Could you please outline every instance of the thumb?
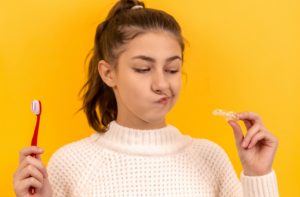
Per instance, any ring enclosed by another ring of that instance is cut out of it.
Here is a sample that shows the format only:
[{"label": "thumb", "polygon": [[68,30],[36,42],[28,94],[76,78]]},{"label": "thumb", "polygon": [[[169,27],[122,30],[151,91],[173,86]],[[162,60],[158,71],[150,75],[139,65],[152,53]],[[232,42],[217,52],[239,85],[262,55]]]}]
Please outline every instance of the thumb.
[{"label": "thumb", "polygon": [[237,147],[241,147],[242,142],[244,137],[242,130],[239,124],[234,121],[227,121],[230,126],[232,127],[236,143]]}]

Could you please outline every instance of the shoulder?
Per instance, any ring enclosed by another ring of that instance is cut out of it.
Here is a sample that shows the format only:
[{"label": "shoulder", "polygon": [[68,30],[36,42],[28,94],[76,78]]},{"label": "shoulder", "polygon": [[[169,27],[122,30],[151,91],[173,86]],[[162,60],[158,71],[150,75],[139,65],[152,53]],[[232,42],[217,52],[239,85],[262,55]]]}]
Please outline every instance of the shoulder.
[{"label": "shoulder", "polygon": [[223,148],[218,144],[208,139],[200,138],[193,138],[194,140],[193,146],[194,150],[202,160],[205,160],[206,162],[213,163],[218,164],[216,163],[228,162],[229,160],[229,158],[227,154]]},{"label": "shoulder", "polygon": [[92,134],[91,136],[72,142],[63,146],[53,153],[47,165],[47,171],[49,175],[49,180],[52,186],[55,196],[61,196],[61,195],[65,196],[74,190],[79,183],[82,177],[84,177],[87,173],[88,167],[92,163],[94,158],[92,154],[96,154],[95,147],[96,142],[99,134]]},{"label": "shoulder", "polygon": [[63,146],[53,153],[47,164],[47,170],[49,175],[49,179],[53,187],[58,188],[65,188],[74,187],[78,182],[84,175],[89,173],[90,167],[96,160],[96,155],[101,158],[101,153],[99,156],[99,152],[102,149],[97,148],[97,142],[101,134],[95,133],[90,136],[70,143]]},{"label": "shoulder", "polygon": [[222,175],[226,174],[226,176],[235,178],[235,172],[231,161],[228,155],[222,147],[218,144],[210,140],[206,139],[200,139],[194,138],[193,149],[195,161],[196,159],[198,163],[198,165],[203,167],[206,166],[209,171],[209,172],[213,173],[217,177],[223,177]]},{"label": "shoulder", "polygon": [[210,153],[220,154],[224,154],[225,152],[223,148],[218,144],[208,139],[202,138],[193,138],[194,142],[194,146],[200,151],[203,151],[209,154]]},{"label": "shoulder", "polygon": [[97,141],[101,134],[94,133],[94,134],[79,140],[66,144],[61,147],[53,153],[48,163],[49,166],[53,163],[57,163],[61,161],[66,164],[82,160],[82,161],[86,161],[84,160],[92,157],[92,156],[95,152],[96,147],[96,143],[95,142]]},{"label": "shoulder", "polygon": [[195,139],[194,144],[195,148],[199,154],[199,165],[204,169],[206,173],[210,173],[212,175],[214,184],[216,184],[219,191],[219,195],[224,196],[232,195],[237,196],[242,196],[242,189],[240,183],[233,165],[228,155],[222,147],[218,144],[214,142],[207,139]]}]

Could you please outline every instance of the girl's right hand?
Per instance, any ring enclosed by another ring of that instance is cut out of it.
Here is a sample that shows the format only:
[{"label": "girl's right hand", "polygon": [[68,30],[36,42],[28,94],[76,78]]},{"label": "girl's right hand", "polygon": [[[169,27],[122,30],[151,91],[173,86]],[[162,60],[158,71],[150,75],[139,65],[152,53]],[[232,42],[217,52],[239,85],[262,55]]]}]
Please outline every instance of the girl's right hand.
[{"label": "girl's right hand", "polygon": [[[42,163],[40,156],[44,151],[40,148],[33,146],[22,149],[20,152],[19,163],[18,168],[14,175],[13,182],[15,192],[17,197],[52,197],[52,190],[48,178],[47,170]],[[35,194],[29,194],[29,188],[34,186],[35,190]],[[32,157],[31,154],[36,154],[36,158]]]}]

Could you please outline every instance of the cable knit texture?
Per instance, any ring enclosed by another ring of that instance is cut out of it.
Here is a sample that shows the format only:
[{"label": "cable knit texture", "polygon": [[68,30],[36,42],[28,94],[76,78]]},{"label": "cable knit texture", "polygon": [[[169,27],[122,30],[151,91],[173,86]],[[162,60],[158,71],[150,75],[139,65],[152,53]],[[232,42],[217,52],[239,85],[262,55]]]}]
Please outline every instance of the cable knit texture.
[{"label": "cable knit texture", "polygon": [[69,196],[80,197],[87,196],[91,197],[106,196],[121,196],[132,197],[137,196],[141,197],[160,196],[213,197],[279,197],[276,176],[274,171],[263,176],[245,176],[241,171],[241,180],[239,180],[231,163],[225,151],[218,145],[213,142],[206,139],[198,139],[182,134],[176,127],[169,125],[159,129],[145,130],[141,130],[124,127],[113,120],[109,125],[108,130],[104,133],[95,133],[88,137],[78,141],[65,145],[53,154],[48,164],[48,168],[49,178],[55,197]]}]

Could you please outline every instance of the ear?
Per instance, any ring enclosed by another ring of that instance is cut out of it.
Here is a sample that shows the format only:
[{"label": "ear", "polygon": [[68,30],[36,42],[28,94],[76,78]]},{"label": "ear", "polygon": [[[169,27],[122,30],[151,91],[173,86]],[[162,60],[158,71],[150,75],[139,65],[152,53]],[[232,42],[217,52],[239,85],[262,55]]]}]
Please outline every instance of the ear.
[{"label": "ear", "polygon": [[114,87],[116,84],[115,72],[110,64],[103,60],[100,60],[98,63],[98,71],[100,75],[100,76],[104,82],[105,83],[110,87]]}]

